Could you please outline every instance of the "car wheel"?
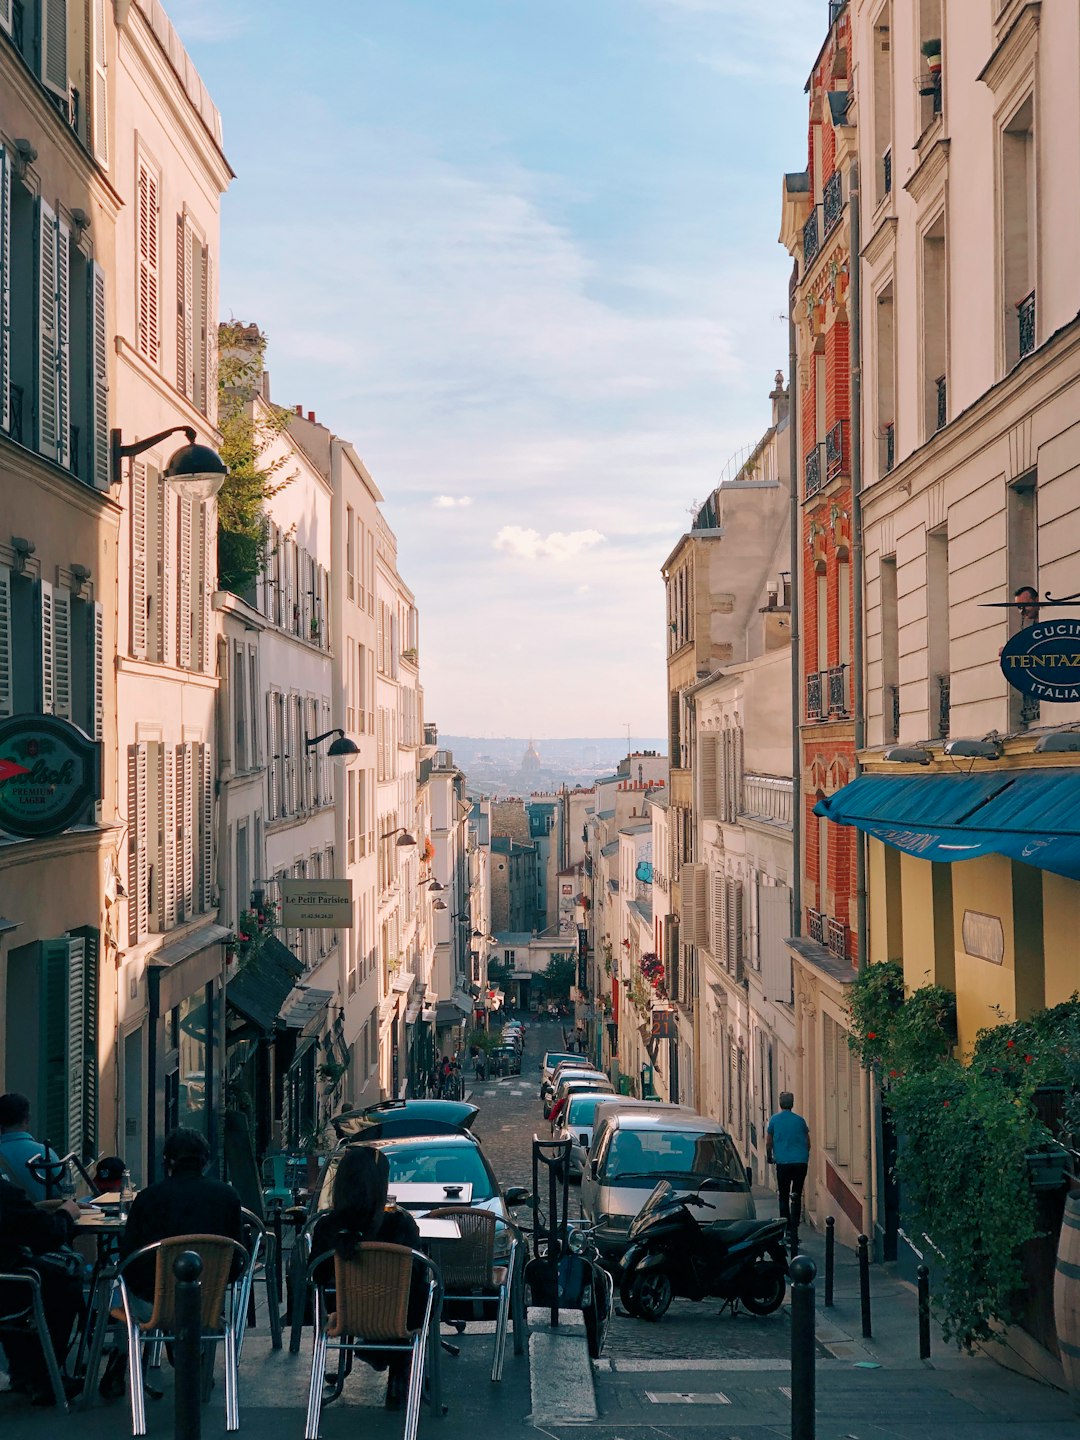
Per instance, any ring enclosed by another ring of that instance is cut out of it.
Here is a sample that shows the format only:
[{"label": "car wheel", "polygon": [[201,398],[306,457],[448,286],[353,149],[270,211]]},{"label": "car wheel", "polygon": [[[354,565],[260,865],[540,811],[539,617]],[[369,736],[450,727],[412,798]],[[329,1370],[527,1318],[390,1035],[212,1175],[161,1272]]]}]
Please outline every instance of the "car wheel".
[{"label": "car wheel", "polygon": [[760,1260],[744,1272],[739,1285],[739,1300],[745,1309],[754,1315],[767,1316],[780,1308],[785,1298],[787,1279],[784,1267],[774,1261]]},{"label": "car wheel", "polygon": [[624,1304],[630,1313],[648,1321],[657,1322],[663,1317],[670,1305],[672,1297],[671,1283],[666,1270],[653,1268],[645,1271],[637,1271],[622,1292]]}]

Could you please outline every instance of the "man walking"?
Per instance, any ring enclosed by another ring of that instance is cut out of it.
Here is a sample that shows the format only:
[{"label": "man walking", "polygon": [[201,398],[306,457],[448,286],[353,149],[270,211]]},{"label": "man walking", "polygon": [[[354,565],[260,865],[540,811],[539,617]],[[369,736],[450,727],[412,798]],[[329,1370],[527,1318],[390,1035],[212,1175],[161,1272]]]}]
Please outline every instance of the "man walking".
[{"label": "man walking", "polygon": [[802,1198],[810,1151],[809,1129],[805,1119],[793,1110],[794,1098],[792,1092],[782,1092],[779,1098],[780,1110],[769,1119],[767,1131],[766,1161],[775,1165],[776,1169],[780,1217],[788,1222],[789,1244],[791,1255],[797,1254],[799,1239],[798,1233],[802,1212]]}]

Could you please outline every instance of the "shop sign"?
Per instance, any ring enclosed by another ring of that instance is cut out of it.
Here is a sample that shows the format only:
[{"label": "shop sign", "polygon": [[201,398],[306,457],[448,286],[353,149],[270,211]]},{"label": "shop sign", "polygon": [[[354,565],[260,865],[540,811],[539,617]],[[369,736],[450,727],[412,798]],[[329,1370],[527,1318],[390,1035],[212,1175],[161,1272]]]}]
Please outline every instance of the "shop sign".
[{"label": "shop sign", "polygon": [[1080,703],[1080,620],[1053,619],[1037,622],[1021,630],[1008,641],[1001,651],[1000,663],[1007,682],[1019,691],[1036,699],[1056,703]]},{"label": "shop sign", "polygon": [[101,798],[101,746],[69,721],[50,715],[19,715],[0,722],[0,830],[12,836],[35,839],[57,835],[85,820],[89,804]]},{"label": "shop sign", "polygon": [[652,1009],[651,1016],[650,1039],[670,1039],[674,1037],[673,1011],[669,1009]]},{"label": "shop sign", "polygon": [[282,906],[279,924],[287,928],[312,929],[351,929],[353,921],[352,882],[348,879],[282,879],[281,884]]}]

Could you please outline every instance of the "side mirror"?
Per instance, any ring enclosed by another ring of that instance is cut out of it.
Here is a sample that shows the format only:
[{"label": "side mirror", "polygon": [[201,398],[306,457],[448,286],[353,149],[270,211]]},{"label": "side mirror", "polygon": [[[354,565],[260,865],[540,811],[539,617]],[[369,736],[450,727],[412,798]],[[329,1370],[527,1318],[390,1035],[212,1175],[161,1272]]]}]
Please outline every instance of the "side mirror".
[{"label": "side mirror", "polygon": [[587,1151],[589,1144],[589,1136],[583,1133],[579,1135],[579,1142]]},{"label": "side mirror", "polygon": [[589,1166],[591,1178],[596,1181],[598,1175],[598,1162],[596,1159],[592,1159]]},{"label": "side mirror", "polygon": [[751,1166],[747,1165],[745,1168],[745,1173],[747,1186],[752,1189],[753,1181],[753,1174]]},{"label": "side mirror", "polygon": [[511,1186],[504,1191],[504,1201],[509,1208],[527,1204],[531,1206],[534,1202],[534,1198],[527,1188],[520,1186]]}]

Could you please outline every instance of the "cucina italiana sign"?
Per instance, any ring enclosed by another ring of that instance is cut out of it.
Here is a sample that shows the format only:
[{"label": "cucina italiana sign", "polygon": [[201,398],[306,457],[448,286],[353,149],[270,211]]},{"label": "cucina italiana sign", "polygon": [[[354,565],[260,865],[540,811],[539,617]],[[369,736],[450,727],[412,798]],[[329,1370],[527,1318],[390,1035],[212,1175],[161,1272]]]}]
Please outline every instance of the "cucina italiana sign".
[{"label": "cucina italiana sign", "polygon": [[1080,620],[1054,619],[1026,627],[1013,636],[1001,651],[1000,664],[1006,679],[1011,686],[1036,699],[1056,703],[1080,703]]},{"label": "cucina italiana sign", "polygon": [[0,722],[0,831],[19,838],[43,838],[56,835],[87,819],[90,804],[101,798],[101,746],[77,727],[64,719],[46,715],[19,715]]}]

